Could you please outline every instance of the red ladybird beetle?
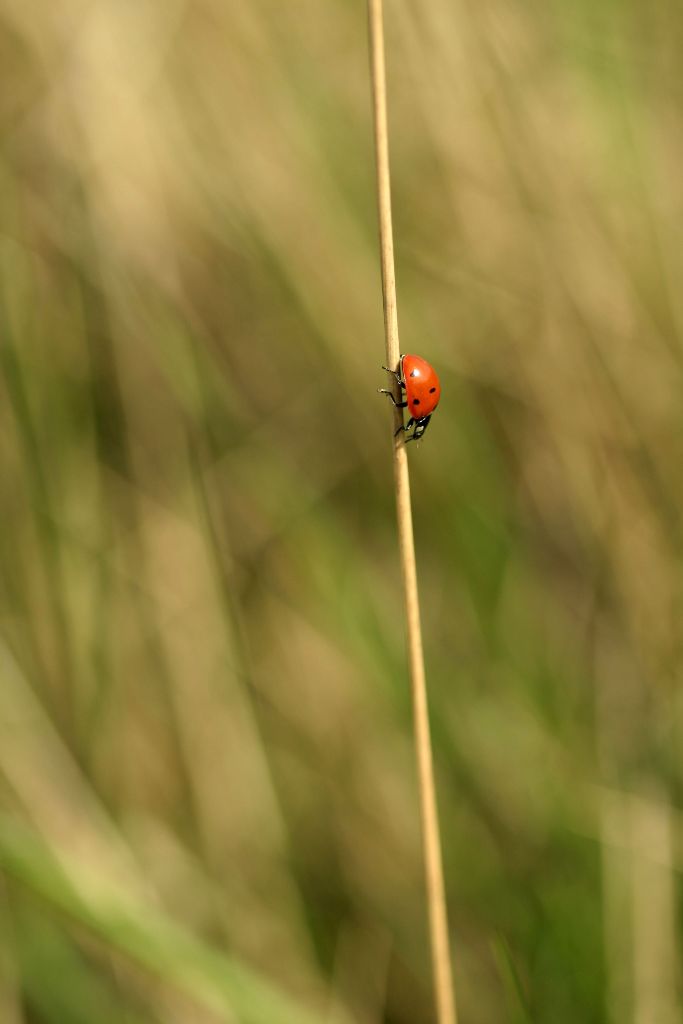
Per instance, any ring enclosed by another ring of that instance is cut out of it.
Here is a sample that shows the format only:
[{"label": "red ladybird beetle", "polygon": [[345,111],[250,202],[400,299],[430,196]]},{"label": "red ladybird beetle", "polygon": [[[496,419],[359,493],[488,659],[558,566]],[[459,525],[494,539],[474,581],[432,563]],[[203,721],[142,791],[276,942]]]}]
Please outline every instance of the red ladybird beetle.
[{"label": "red ladybird beetle", "polygon": [[[382,393],[387,394],[398,409],[408,407],[411,415],[408,423],[397,430],[396,435],[401,431],[407,432],[406,442],[419,439],[424,433],[440,399],[441,390],[438,376],[432,366],[420,356],[409,354],[400,356],[398,372],[382,366],[388,372],[393,373],[405,395],[406,400],[397,403],[392,392],[387,389],[377,389]],[[412,434],[407,434],[412,425],[414,429]]]}]

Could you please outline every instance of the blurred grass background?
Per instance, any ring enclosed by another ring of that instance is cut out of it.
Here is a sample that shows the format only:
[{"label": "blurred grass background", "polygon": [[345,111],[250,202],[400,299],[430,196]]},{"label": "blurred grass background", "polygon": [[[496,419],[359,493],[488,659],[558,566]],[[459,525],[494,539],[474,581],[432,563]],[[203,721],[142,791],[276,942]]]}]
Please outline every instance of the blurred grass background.
[{"label": "blurred grass background", "polygon": [[[364,3],[323,0],[219,4],[218,0],[68,0],[51,8],[28,0],[4,0],[1,8],[0,201],[0,1019],[3,1024],[422,1023],[433,1019],[388,436],[391,417],[374,389],[385,384]],[[683,495],[682,8],[672,0],[524,3],[386,0],[394,212],[402,347],[435,363],[445,395],[425,441],[410,452],[426,649],[458,996],[462,1022],[668,1024],[681,1020],[680,924],[683,853],[681,726]]]}]

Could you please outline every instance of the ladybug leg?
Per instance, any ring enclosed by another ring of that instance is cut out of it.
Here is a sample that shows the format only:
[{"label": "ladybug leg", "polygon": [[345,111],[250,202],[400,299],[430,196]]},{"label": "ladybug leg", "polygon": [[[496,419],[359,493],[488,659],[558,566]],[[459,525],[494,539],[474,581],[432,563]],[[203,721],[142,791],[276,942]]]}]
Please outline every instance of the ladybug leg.
[{"label": "ladybug leg", "polygon": [[415,421],[414,430],[411,436],[407,437],[405,444],[410,441],[419,440],[423,435],[426,430],[431,418],[431,414],[422,419]]},{"label": "ladybug leg", "polygon": [[403,390],[405,390],[405,382],[401,378],[400,373],[385,366],[381,366],[385,371],[394,375],[397,381]]},{"label": "ladybug leg", "polygon": [[394,437],[398,436],[401,431],[407,432],[410,428],[414,421],[411,416],[407,424],[401,426],[395,431]]},{"label": "ladybug leg", "polygon": [[403,408],[407,407],[407,401],[400,402],[396,402],[396,401],[392,392],[386,389],[378,389],[378,393],[382,393],[388,395],[396,408]]}]

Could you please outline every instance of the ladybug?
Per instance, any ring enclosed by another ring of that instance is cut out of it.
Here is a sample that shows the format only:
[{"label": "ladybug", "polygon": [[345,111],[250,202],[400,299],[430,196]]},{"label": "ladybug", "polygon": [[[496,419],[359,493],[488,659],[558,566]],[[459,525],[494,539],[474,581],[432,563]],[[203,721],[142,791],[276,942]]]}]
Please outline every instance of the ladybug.
[{"label": "ladybug", "polygon": [[[381,367],[393,374],[401,388],[405,393],[405,400],[397,403],[392,392],[387,389],[378,389],[380,393],[387,394],[397,408],[408,408],[411,414],[407,424],[398,428],[395,436],[401,431],[407,432],[406,442],[419,439],[423,435],[438,404],[441,392],[439,379],[433,367],[424,359],[416,355],[406,354],[400,356],[398,372],[385,367]],[[412,425],[414,433],[407,435]]]}]

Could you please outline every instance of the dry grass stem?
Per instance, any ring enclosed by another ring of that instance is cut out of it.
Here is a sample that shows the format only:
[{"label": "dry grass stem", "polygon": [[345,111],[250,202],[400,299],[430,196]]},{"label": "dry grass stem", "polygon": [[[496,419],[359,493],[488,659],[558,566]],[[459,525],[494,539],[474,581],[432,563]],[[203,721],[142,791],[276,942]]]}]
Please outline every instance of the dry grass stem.
[{"label": "dry grass stem", "polygon": [[[399,435],[393,445],[393,456],[401,566],[404,592],[416,746],[434,981],[439,1024],[455,1024],[456,1014],[451,965],[439,827],[436,800],[427,700],[411,507],[408,463],[404,439]],[[382,0],[368,0],[374,129],[376,156],[386,351],[387,366],[397,368],[400,354],[395,281],[389,166]],[[402,424],[402,412],[396,408],[394,431]],[[400,400],[400,390],[396,384],[395,397]]]}]

